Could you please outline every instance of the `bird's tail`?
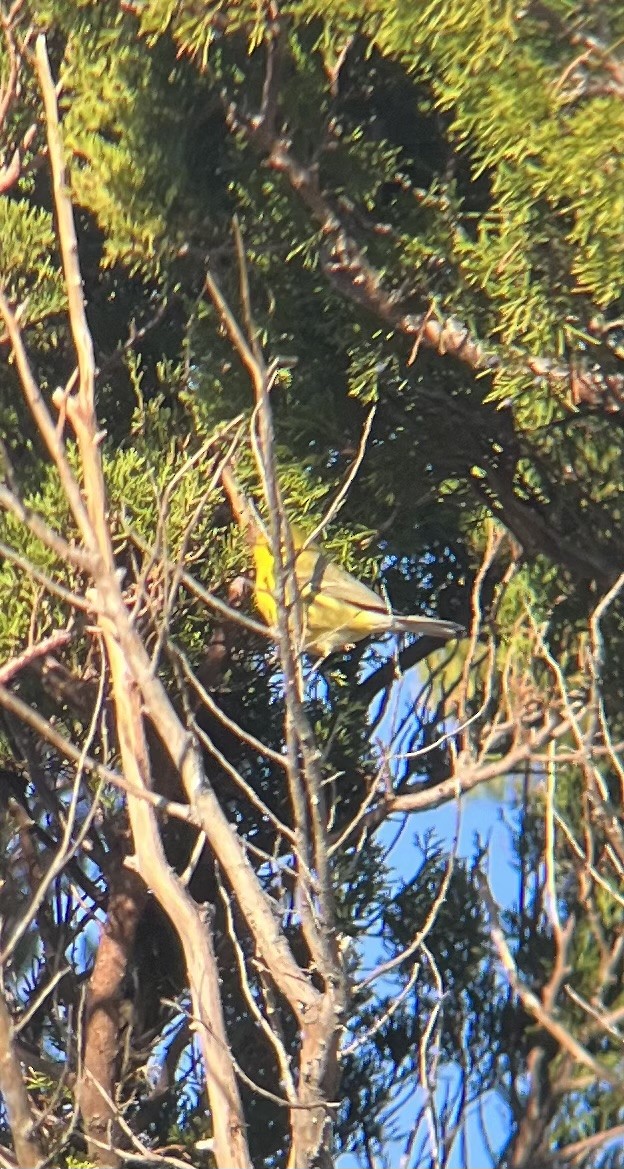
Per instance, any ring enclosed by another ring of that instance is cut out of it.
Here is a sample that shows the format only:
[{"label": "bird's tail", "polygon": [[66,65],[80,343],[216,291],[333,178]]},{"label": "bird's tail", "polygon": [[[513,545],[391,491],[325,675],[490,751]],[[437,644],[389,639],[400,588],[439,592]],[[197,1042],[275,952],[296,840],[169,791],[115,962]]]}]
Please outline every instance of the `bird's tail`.
[{"label": "bird's tail", "polygon": [[409,632],[420,635],[425,635],[445,640],[461,637],[465,634],[465,630],[460,624],[419,616],[408,616],[404,617],[396,617],[393,622],[392,632]]}]

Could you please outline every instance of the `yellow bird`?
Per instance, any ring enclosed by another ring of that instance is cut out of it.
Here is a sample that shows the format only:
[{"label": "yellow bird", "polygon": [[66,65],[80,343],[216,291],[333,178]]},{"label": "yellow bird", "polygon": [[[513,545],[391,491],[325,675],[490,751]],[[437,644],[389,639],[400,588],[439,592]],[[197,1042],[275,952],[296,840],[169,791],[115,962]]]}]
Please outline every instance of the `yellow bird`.
[{"label": "yellow bird", "polygon": [[[295,553],[294,574],[297,586],[303,633],[303,651],[323,657],[343,649],[371,635],[406,632],[448,640],[464,633],[463,627],[454,623],[418,616],[398,616],[389,610],[380,596],[326,556],[317,544],[307,544],[304,534],[292,527],[293,548]],[[264,534],[257,530],[253,551],[255,567],[255,603],[266,623],[275,628],[277,624],[277,615],[275,568],[273,553]]]}]

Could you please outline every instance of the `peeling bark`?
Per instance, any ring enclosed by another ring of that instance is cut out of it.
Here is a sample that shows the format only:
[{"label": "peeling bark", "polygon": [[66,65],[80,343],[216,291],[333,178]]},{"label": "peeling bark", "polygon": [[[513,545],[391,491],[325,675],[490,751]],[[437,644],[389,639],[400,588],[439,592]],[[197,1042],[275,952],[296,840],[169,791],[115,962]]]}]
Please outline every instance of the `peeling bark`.
[{"label": "peeling bark", "polygon": [[79,1091],[79,1104],[87,1138],[89,1160],[112,1169],[123,1164],[120,1155],[115,1151],[119,1142],[119,1133],[114,1105],[119,1067],[120,1008],[123,1000],[123,989],[128,969],[138,922],[147,898],[146,886],[139,876],[122,865],[112,877],[107,921],[104,927],[90,981],[86,1007],[85,1044],[82,1080]]}]

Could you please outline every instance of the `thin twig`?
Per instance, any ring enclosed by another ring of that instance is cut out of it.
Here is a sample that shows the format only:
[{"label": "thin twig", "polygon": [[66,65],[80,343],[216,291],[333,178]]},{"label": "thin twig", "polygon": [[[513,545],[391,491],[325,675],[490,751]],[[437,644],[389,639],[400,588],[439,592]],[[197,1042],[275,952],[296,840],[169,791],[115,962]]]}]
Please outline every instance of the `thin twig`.
[{"label": "thin twig", "polygon": [[100,786],[96,791],[89,809],[73,843],[71,839],[78,808],[78,803],[89,746],[95,734],[100,708],[103,701],[105,674],[102,668],[97,698],[83,748],[79,753],[63,835],[56,856],[51,862],[38,887],[32,894],[28,907],[13,930],[0,956],[0,968],[2,968],[31,923],[34,919],[50,885],[63,870],[68,860],[78,852],[90,829],[100,803]]},{"label": "thin twig", "polygon": [[7,686],[18,673],[37,659],[57,649],[71,641],[73,635],[71,631],[65,630],[51,635],[39,642],[30,646],[20,654],[6,662],[0,669],[0,686]]},{"label": "thin twig", "polygon": [[191,806],[170,801],[154,792],[134,785],[118,772],[100,763],[89,755],[85,754],[61,734],[42,716],[7,688],[0,685],[0,705],[14,714],[60,753],[63,757],[76,764],[82,763],[85,772],[95,775],[100,780],[111,784],[128,794],[145,801],[161,813],[193,824],[198,825],[197,815]]},{"label": "thin twig", "polygon": [[601,1064],[577,1041],[565,1027],[546,1010],[536,995],[521,980],[517,967],[500,924],[497,906],[487,881],[482,874],[477,873],[477,881],[481,895],[486,904],[490,918],[490,933],[509,984],[519,998],[526,1010],[542,1025],[561,1047],[579,1063],[593,1071],[599,1082],[607,1083],[614,1087],[619,1087],[620,1078]]}]

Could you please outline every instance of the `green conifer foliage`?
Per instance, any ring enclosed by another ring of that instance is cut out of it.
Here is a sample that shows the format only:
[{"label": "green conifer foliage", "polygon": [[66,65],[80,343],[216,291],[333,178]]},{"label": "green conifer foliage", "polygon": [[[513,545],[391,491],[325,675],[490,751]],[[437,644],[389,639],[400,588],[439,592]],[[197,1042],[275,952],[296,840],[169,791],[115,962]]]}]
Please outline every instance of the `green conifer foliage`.
[{"label": "green conifer foliage", "polygon": [[[0,4],[0,308],[0,765],[4,1005],[19,1031],[2,1040],[0,1143],[8,1162],[116,1166],[146,1150],[166,1164],[228,1165],[207,1044],[221,1033],[240,1107],[229,1127],[256,1166],[324,1165],[349,1152],[358,1165],[473,1166],[474,1147],[494,1167],[622,1167],[623,779],[624,367],[624,8],[605,3],[408,3],[296,0],[285,5],[156,0]],[[366,643],[305,670],[297,705],[297,659],[261,624],[251,598],[251,549],[227,481],[227,468],[265,525],[277,524],[276,482],[287,514],[351,573],[380,587],[397,612],[423,612],[467,626],[459,644]],[[84,506],[93,507],[93,480],[76,425],[77,357],[59,209],[70,195],[88,329],[93,343],[96,431],[89,436],[106,484],[102,513],[114,562],[106,592],[53,450],[60,443]],[[142,877],[136,787],[149,774],[143,805],[154,812],[162,871],[215,953],[214,1014],[207,1027],[182,912],[166,915],[160,888]],[[67,165],[63,194],[55,189],[34,44],[45,33]],[[54,422],[52,439],[23,393],[29,372]],[[453,838],[482,797],[484,830],[472,842]],[[278,981],[289,959],[301,985],[301,1002]],[[236,883],[241,872],[253,879],[255,918]],[[191,793],[184,767],[192,757],[205,776]],[[145,745],[128,754],[130,708]],[[153,688],[167,705],[168,722],[152,716]],[[490,840],[498,805],[506,853]],[[451,835],[430,813],[455,808]],[[317,1052],[308,1053],[306,1024],[316,1018]],[[259,920],[276,929],[267,959]],[[264,360],[268,405],[253,381]],[[119,589],[115,621],[101,598]],[[219,807],[222,840],[209,836]]]}]

